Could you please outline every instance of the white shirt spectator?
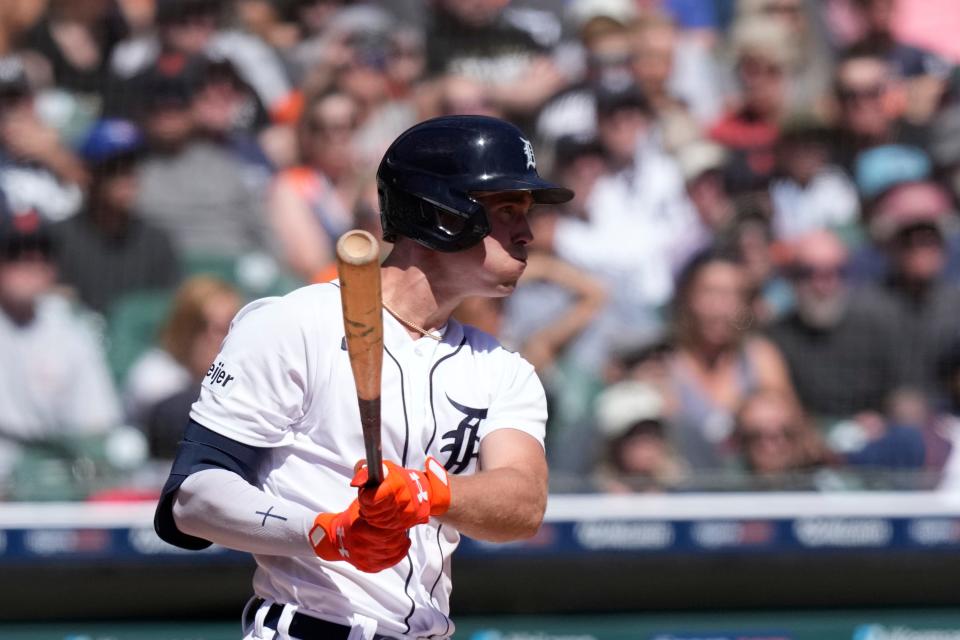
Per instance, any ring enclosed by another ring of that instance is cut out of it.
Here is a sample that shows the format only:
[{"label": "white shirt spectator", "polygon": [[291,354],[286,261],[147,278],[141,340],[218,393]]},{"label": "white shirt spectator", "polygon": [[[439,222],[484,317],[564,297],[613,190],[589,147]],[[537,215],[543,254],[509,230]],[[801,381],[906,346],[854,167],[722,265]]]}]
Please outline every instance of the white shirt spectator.
[{"label": "white shirt spectator", "polygon": [[0,373],[0,478],[8,471],[3,465],[11,463],[16,454],[17,444],[38,439],[99,434],[121,423],[120,407],[99,341],[91,327],[73,311],[67,301],[57,296],[49,296],[38,302],[34,321],[24,327],[16,324],[0,312],[0,353],[4,354]]},{"label": "white shirt spectator", "polygon": [[628,307],[658,307],[668,302],[673,292],[673,258],[692,240],[690,230],[697,227],[698,223],[694,210],[686,194],[682,177],[675,161],[661,150],[658,144],[650,141],[641,148],[634,166],[621,172],[599,178],[587,204],[590,220],[562,219],[557,225],[555,244],[558,255],[577,266],[603,277]]}]

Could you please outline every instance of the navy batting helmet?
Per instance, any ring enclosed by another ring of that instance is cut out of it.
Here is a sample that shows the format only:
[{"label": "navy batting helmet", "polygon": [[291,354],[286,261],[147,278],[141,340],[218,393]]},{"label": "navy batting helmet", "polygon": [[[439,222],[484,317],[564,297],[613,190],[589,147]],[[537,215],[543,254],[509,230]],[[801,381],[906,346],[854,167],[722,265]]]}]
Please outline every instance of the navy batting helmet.
[{"label": "navy batting helmet", "polygon": [[384,240],[395,241],[398,236],[408,237],[434,250],[450,252],[466,249],[481,241],[490,231],[490,222],[483,207],[471,194],[479,192],[529,191],[536,203],[556,204],[568,201],[574,196],[572,191],[545,181],[538,175],[532,145],[517,127],[499,119],[482,116],[445,116],[428,120],[414,126],[399,136],[387,150],[378,170],[377,176]]}]

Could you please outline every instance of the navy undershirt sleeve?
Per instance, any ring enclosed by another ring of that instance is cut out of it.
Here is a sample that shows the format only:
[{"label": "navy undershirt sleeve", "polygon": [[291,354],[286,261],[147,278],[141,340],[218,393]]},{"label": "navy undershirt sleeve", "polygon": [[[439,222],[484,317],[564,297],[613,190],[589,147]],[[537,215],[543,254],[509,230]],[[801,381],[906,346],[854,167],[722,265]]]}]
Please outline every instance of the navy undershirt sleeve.
[{"label": "navy undershirt sleeve", "polygon": [[236,473],[256,487],[256,473],[260,463],[268,449],[246,445],[221,435],[192,420],[186,428],[169,476],[162,490],[153,525],[159,537],[170,544],[189,550],[200,550],[210,546],[210,541],[183,533],[177,528],[173,516],[172,509],[177,490],[190,474],[206,469],[224,469]]}]

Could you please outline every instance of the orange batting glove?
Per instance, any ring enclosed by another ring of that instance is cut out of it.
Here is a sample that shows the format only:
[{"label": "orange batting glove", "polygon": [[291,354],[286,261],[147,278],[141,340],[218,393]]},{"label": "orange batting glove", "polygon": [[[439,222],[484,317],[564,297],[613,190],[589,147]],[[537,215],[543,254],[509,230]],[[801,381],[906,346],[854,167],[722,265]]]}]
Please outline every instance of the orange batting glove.
[{"label": "orange batting glove", "polygon": [[368,470],[365,463],[361,463],[351,485],[360,488],[358,500],[362,517],[373,525],[388,529],[405,530],[428,521],[430,516],[440,516],[449,509],[451,498],[448,474],[442,464],[432,457],[427,457],[424,471],[405,468],[388,461],[383,462],[384,474],[382,484],[373,488],[364,487],[368,477]]},{"label": "orange batting glove", "polygon": [[410,540],[405,530],[385,529],[373,526],[360,516],[360,505],[355,499],[344,513],[322,513],[317,516],[309,535],[311,544],[319,558],[330,561],[345,561],[364,572],[375,573],[395,565],[405,557],[410,546]]}]

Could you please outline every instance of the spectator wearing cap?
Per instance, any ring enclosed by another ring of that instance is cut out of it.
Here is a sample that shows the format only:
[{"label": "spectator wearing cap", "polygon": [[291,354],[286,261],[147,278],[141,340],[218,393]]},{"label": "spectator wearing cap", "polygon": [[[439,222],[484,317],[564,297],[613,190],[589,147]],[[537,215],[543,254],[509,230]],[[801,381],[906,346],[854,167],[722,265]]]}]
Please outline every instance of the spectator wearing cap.
[{"label": "spectator wearing cap", "polygon": [[789,91],[788,72],[794,61],[789,33],[781,22],[768,18],[752,16],[738,21],[734,26],[732,36],[733,59],[740,92],[739,101],[708,128],[709,137],[729,149],[738,172],[738,182],[744,190],[765,187],[775,168],[774,146],[779,136],[780,121],[786,116]]},{"label": "spectator wearing cap", "polygon": [[121,423],[120,409],[100,343],[88,322],[76,314],[67,301],[53,292],[56,278],[52,240],[47,223],[35,212],[9,214],[0,217],[0,353],[4,354],[0,368],[0,477],[8,472],[20,445],[100,434]]},{"label": "spectator wearing cap", "polygon": [[949,194],[940,184],[927,180],[898,183],[880,195],[871,209],[870,234],[888,256],[890,271],[885,280],[867,287],[868,302],[876,306],[875,312],[889,319],[894,329],[900,380],[905,385],[935,397],[938,390],[936,376],[938,356],[950,345],[956,332],[957,319],[960,315],[960,288],[944,280],[947,258],[945,242],[957,220]]},{"label": "spectator wearing cap", "polygon": [[[931,181],[935,178],[930,156],[922,149],[908,145],[884,145],[863,151],[856,159],[855,172],[857,187],[865,204],[865,212],[869,222],[875,209],[875,205],[887,191],[902,183]],[[887,278],[891,271],[891,254],[875,241],[862,244],[853,255],[851,263],[851,274],[857,282],[879,282]],[[947,263],[942,277],[948,282],[960,282],[960,229],[949,225],[944,230],[944,244],[947,255]]]},{"label": "spectator wearing cap", "polygon": [[815,121],[797,120],[786,124],[776,146],[777,174],[769,188],[770,199],[773,207],[773,229],[778,240],[788,241],[817,230],[830,229],[854,232],[859,221],[859,199],[856,188],[848,176],[837,166],[830,164],[829,130]]},{"label": "spectator wearing cap", "polygon": [[231,149],[207,135],[199,128],[195,110],[195,85],[190,75],[186,59],[155,69],[148,85],[150,99],[141,117],[147,144],[145,154],[139,165],[139,185],[136,210],[141,218],[169,234],[179,255],[185,259],[205,257],[235,258],[251,252],[269,250],[271,245],[268,228],[262,212],[262,198],[245,180],[245,165]]},{"label": "spectator wearing cap", "polygon": [[85,207],[81,214],[54,226],[52,230],[58,246],[57,261],[62,282],[74,288],[82,302],[95,311],[106,314],[113,303],[127,293],[163,289],[174,286],[179,278],[178,260],[169,237],[165,232],[139,219],[134,210],[138,189],[137,165],[143,150],[143,135],[131,122],[108,118],[95,124],[79,149],[87,165],[91,178]]},{"label": "spectator wearing cap", "polygon": [[637,491],[652,491],[676,488],[686,478],[687,470],[669,442],[669,426],[666,417],[664,399],[656,389],[641,382],[625,381],[607,388],[597,397],[595,422],[597,434],[602,440],[603,454],[596,478],[601,490],[614,493]]},{"label": "spectator wearing cap", "polygon": [[64,220],[76,214],[82,203],[82,188],[87,178],[82,162],[62,141],[55,130],[41,121],[35,108],[34,95],[27,78],[23,63],[19,57],[9,56],[0,59],[0,186],[12,211],[23,213],[35,211],[47,221]]},{"label": "spectator wearing cap", "polygon": [[785,269],[793,289],[795,308],[768,330],[768,335],[784,355],[796,392],[803,407],[826,428],[838,421],[866,412],[882,412],[884,399],[897,387],[899,371],[894,344],[899,340],[891,320],[863,303],[862,296],[851,287],[848,268],[849,253],[843,242],[832,231],[820,230],[803,235],[790,243],[791,258]]},{"label": "spectator wearing cap", "polygon": [[870,49],[852,48],[838,61],[835,72],[834,93],[837,103],[837,119],[832,133],[834,161],[851,174],[855,172],[857,156],[864,151],[879,146],[890,144],[903,144],[925,147],[929,138],[929,132],[926,126],[909,122],[902,117],[902,92],[888,62],[880,55]]}]

